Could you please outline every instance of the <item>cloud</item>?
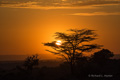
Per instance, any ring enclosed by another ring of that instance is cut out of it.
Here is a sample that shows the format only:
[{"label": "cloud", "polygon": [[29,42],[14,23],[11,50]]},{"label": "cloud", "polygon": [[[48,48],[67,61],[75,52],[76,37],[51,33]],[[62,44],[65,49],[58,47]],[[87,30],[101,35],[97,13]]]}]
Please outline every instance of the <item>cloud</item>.
[{"label": "cloud", "polygon": [[95,12],[91,13],[80,13],[68,14],[70,15],[83,16],[101,16],[114,15],[120,15],[120,12],[112,12],[114,13],[106,12]]},{"label": "cloud", "polygon": [[82,3],[77,3],[72,5],[78,6],[82,6],[95,5],[100,5],[113,4],[120,4],[120,0],[85,0],[87,1],[82,1]]},{"label": "cloud", "polygon": [[5,7],[20,8],[33,8],[37,9],[35,8],[40,9],[47,9],[45,8],[50,9],[58,9],[62,8],[60,9],[67,8],[83,8],[87,7],[85,8],[91,8],[89,7],[94,8],[96,7],[94,6],[99,6],[103,5],[101,6],[106,5],[120,5],[120,0],[80,0],[82,1],[78,0],[36,0],[38,1],[34,0],[1,0],[0,3],[0,7]]}]

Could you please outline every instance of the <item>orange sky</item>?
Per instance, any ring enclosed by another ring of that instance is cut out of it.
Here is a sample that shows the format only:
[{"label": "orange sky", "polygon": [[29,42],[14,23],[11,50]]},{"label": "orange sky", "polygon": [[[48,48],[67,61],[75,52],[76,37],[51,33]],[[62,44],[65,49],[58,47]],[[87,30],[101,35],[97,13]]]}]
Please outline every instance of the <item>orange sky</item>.
[{"label": "orange sky", "polygon": [[120,22],[119,24],[120,18],[120,0],[96,0],[98,1],[92,0],[64,0],[66,1],[58,0],[51,0],[53,1],[47,0],[37,0],[40,2],[36,2],[35,0],[28,1],[30,0],[25,0],[26,2],[18,0],[11,0],[11,3],[9,0],[5,2],[4,0],[1,0],[0,4],[0,55],[16,55],[37,54],[35,53],[44,54],[48,54],[47,57],[49,57],[53,58],[54,56],[50,54],[51,53],[45,51],[45,49],[51,49],[47,47],[46,47],[41,43],[45,42],[49,42],[54,40],[54,36],[53,36],[55,32],[64,32],[67,30],[72,28],[81,29],[85,28],[97,30],[96,32],[99,36],[98,35],[99,39],[95,42],[104,45],[105,48],[109,49],[116,54],[120,54],[120,46],[119,48],[120,42],[120,32],[119,34],[120,26]]}]

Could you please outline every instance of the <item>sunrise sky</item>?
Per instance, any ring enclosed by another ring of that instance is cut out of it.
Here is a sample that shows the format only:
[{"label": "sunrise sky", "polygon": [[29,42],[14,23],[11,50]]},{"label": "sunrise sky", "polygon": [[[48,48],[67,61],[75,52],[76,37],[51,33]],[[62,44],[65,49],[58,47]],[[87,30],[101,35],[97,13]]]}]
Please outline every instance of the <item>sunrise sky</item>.
[{"label": "sunrise sky", "polygon": [[95,41],[96,43],[104,45],[104,48],[106,48],[110,50],[116,54],[120,54],[120,4],[120,0],[0,0],[0,55],[25,55],[36,54],[36,53],[40,54],[44,54],[52,58],[55,56],[50,53],[45,51],[45,49],[51,49],[49,48],[44,46],[42,43],[46,42],[50,42],[54,40],[54,36],[53,36],[55,32],[67,32],[65,31],[72,28],[79,29],[84,29],[82,28],[93,29],[97,31],[95,32],[99,35],[97,40]]}]

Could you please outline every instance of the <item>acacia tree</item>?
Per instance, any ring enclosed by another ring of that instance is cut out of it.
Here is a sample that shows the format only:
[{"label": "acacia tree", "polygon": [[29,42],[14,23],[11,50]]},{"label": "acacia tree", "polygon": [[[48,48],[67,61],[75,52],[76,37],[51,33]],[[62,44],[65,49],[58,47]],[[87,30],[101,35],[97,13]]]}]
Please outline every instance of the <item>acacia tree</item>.
[{"label": "acacia tree", "polygon": [[55,35],[55,39],[58,39],[62,41],[62,44],[60,45],[56,45],[56,41],[50,42],[51,43],[47,42],[49,43],[44,43],[45,46],[49,46],[53,48],[54,50],[55,51],[46,50],[48,51],[55,54],[63,57],[70,65],[71,69],[71,73],[74,74],[74,66],[78,57],[82,57],[82,54],[85,52],[89,52],[93,50],[94,49],[100,48],[101,46],[96,44],[92,44],[88,43],[88,44],[86,43],[94,40],[98,37],[97,36],[94,30],[84,29],[79,30],[75,29],[71,29],[68,31],[72,32],[68,34],[60,32],[56,32]]}]

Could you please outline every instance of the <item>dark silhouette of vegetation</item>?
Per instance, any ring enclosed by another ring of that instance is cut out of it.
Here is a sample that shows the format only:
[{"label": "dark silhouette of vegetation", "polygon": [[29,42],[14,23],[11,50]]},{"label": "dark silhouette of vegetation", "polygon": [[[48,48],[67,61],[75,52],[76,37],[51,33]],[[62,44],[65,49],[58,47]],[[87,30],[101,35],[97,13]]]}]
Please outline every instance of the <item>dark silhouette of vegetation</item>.
[{"label": "dark silhouette of vegetation", "polygon": [[101,46],[96,44],[92,44],[86,43],[94,40],[98,37],[97,36],[94,30],[84,29],[79,30],[75,29],[69,29],[71,30],[68,30],[72,32],[68,34],[60,32],[56,32],[55,35],[56,37],[54,38],[62,40],[62,45],[56,45],[56,41],[54,41],[50,43],[44,43],[45,46],[49,46],[53,48],[55,51],[46,50],[57,55],[62,56],[69,64],[70,62],[71,72],[73,75],[74,73],[74,66],[76,62],[76,59],[82,56],[84,52],[89,52],[95,49],[100,49]]},{"label": "dark silhouette of vegetation", "polygon": [[109,60],[110,58],[114,56],[113,52],[112,52],[107,49],[103,49],[99,51],[94,53],[91,57],[92,61],[96,62],[100,64],[102,64]]},{"label": "dark silhouette of vegetation", "polygon": [[38,65],[39,63],[38,55],[37,54],[32,56],[27,57],[24,63],[25,68],[28,70],[32,70],[34,66]]}]

